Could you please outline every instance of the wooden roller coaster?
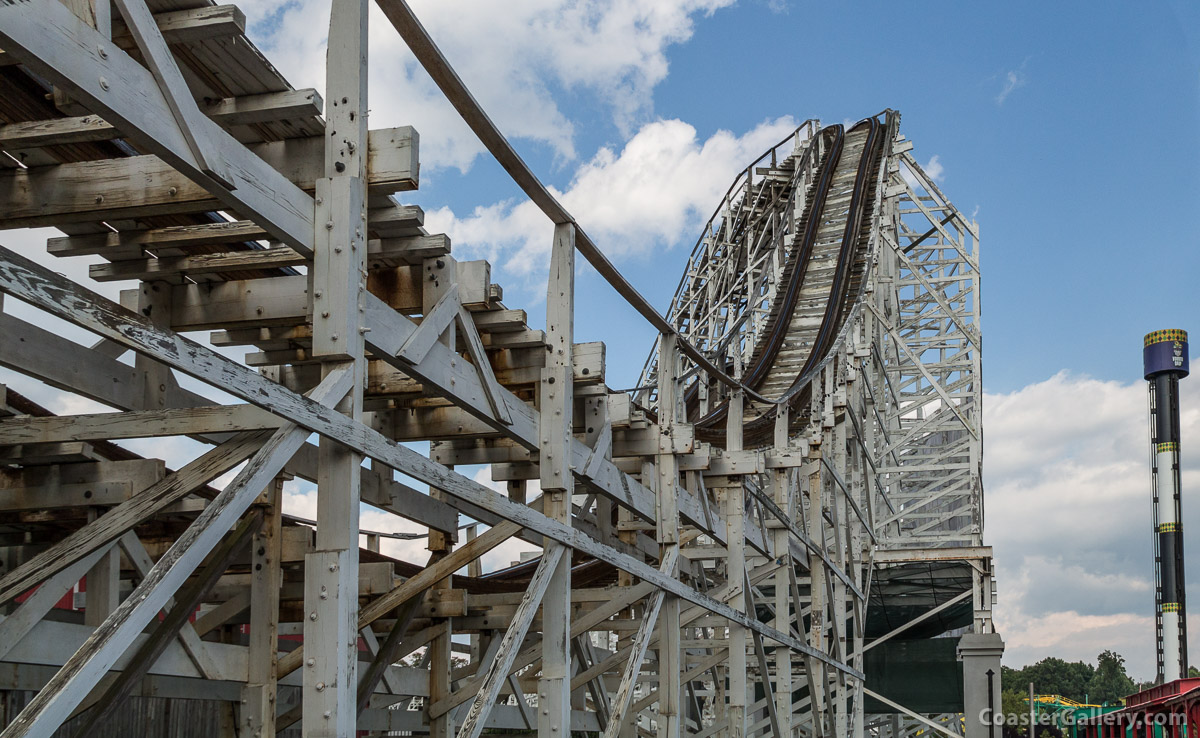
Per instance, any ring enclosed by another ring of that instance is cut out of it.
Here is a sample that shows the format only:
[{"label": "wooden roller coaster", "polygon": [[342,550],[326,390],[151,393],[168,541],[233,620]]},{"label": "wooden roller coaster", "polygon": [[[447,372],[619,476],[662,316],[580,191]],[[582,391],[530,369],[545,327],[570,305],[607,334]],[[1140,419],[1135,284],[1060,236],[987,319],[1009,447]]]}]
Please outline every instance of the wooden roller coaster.
[{"label": "wooden roller coaster", "polygon": [[[847,128],[810,121],[739,174],[702,233],[666,316],[640,296],[523,161],[483,111],[403,0],[377,0],[385,15],[472,130],[554,226],[543,331],[506,303],[486,261],[456,261],[447,235],[427,232],[420,208],[397,199],[419,186],[419,136],[411,127],[369,129],[366,84],[367,0],[333,0],[325,93],[293,89],[248,39],[238,7],[189,0],[0,0],[0,229],[55,226],[42,254],[0,243],[0,454],[0,736],[481,735],[709,736],[988,735],[978,712],[998,699],[1000,679],[981,681],[1002,647],[992,628],[991,550],[983,545],[978,232],[918,166],[891,110]],[[660,333],[636,391],[614,391],[605,384],[606,347],[573,331],[578,254]],[[46,264],[91,256],[90,281],[127,284],[113,301]],[[315,520],[285,506],[285,484],[315,484]],[[403,533],[362,528],[363,506],[403,519]],[[513,565],[487,563],[512,541],[536,552]],[[429,557],[406,561],[395,539],[423,540]],[[951,687],[921,680],[950,669]]]}]

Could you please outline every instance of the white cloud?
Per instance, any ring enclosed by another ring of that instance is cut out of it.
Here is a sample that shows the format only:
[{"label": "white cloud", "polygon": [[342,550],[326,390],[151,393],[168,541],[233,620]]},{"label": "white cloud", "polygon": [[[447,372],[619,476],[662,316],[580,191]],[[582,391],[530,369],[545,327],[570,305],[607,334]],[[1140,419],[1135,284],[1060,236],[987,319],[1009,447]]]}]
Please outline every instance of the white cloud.
[{"label": "white cloud", "polygon": [[[701,142],[694,127],[680,120],[660,120],[644,125],[619,152],[605,147],[579,167],[566,191],[554,193],[610,257],[619,258],[692,241],[738,171],[792,131],[798,125],[790,116],[766,121],[741,136],[721,130]],[[447,231],[455,245],[456,252],[482,256],[515,276],[543,275],[552,238],[551,222],[529,201],[504,201],[460,215],[445,207],[426,213],[426,225],[433,231]]]},{"label": "white cloud", "polygon": [[[1093,661],[1101,649],[1112,648],[1126,657],[1131,675],[1143,680],[1154,676],[1152,521],[1145,383],[1104,381],[1063,373],[1013,392],[985,396],[985,440],[986,543],[994,547],[998,582],[997,627],[1008,643],[1005,663],[1019,666],[1050,656]],[[1200,439],[1200,382],[1182,382],[1183,489],[1193,489],[1200,472],[1200,457],[1186,439]],[[1200,504],[1186,498],[1183,502],[1185,531],[1200,525]]]},{"label": "white cloud", "polygon": [[933,155],[922,168],[929,177],[935,181],[940,182],[944,179],[944,166],[941,164],[939,155]]},{"label": "white cloud", "polygon": [[[730,4],[734,0],[665,0],[660,2],[535,0],[516,4],[473,0],[452,3],[418,0],[411,3],[418,17],[482,105],[507,135],[547,144],[562,161],[575,158],[574,125],[554,101],[566,91],[590,94],[623,131],[629,131],[652,110],[652,89],[668,75],[667,47],[691,38],[694,18]],[[421,136],[422,162],[425,167],[453,166],[465,170],[483,149],[421,69],[379,9],[371,3],[370,104],[372,127],[414,125]],[[329,4],[320,0],[254,0],[241,5],[247,13],[252,37],[295,85],[323,90]]]},{"label": "white cloud", "polygon": [[1007,71],[1003,76],[1003,86],[1000,92],[995,99],[997,105],[1003,105],[1009,96],[1016,90],[1022,87],[1028,82],[1024,70],[1026,65],[1023,63],[1020,68]]}]

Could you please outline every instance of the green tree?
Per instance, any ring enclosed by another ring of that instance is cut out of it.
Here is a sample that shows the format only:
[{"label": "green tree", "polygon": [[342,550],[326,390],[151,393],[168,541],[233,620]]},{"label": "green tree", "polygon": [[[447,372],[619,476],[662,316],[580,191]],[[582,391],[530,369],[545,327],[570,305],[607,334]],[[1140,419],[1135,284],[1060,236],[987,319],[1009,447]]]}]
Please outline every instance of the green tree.
[{"label": "green tree", "polygon": [[1083,701],[1088,692],[1088,686],[1095,673],[1095,668],[1085,662],[1069,662],[1053,657],[1049,657],[1021,669],[1012,669],[1005,666],[1002,670],[1002,682],[1005,689],[1011,689],[1027,695],[1028,685],[1032,682],[1037,694],[1056,694],[1078,701]]},{"label": "green tree", "polygon": [[1124,658],[1115,652],[1105,650],[1098,657],[1098,663],[1094,674],[1087,686],[1088,692],[1093,702],[1115,702],[1120,700],[1136,691],[1136,685],[1126,672]]}]

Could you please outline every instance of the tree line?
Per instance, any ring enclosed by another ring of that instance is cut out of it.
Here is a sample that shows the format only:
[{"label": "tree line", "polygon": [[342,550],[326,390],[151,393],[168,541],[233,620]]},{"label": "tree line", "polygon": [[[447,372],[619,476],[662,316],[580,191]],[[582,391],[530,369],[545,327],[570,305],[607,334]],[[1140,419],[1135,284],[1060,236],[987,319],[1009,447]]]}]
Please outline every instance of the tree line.
[{"label": "tree line", "polygon": [[1128,695],[1149,687],[1152,683],[1138,684],[1126,672],[1124,657],[1112,651],[1106,650],[1099,654],[1095,665],[1083,661],[1069,662],[1052,656],[1020,669],[1002,667],[1003,707],[1005,713],[1028,713],[1028,686],[1032,681],[1036,694],[1049,695],[1056,694],[1081,703],[1094,704],[1117,704]]}]

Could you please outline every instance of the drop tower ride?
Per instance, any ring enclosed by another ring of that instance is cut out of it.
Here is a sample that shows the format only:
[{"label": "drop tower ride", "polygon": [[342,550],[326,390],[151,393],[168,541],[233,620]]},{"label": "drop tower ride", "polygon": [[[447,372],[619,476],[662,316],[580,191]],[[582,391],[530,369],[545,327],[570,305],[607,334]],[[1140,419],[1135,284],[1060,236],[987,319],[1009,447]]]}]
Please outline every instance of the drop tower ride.
[{"label": "drop tower ride", "polygon": [[1186,676],[1188,668],[1186,630],[1184,559],[1181,512],[1179,380],[1189,374],[1187,332],[1177,329],[1153,331],[1144,338],[1144,377],[1148,382],[1152,450],[1151,459],[1151,477],[1154,506],[1156,595],[1156,628],[1158,681],[1164,684]]}]

